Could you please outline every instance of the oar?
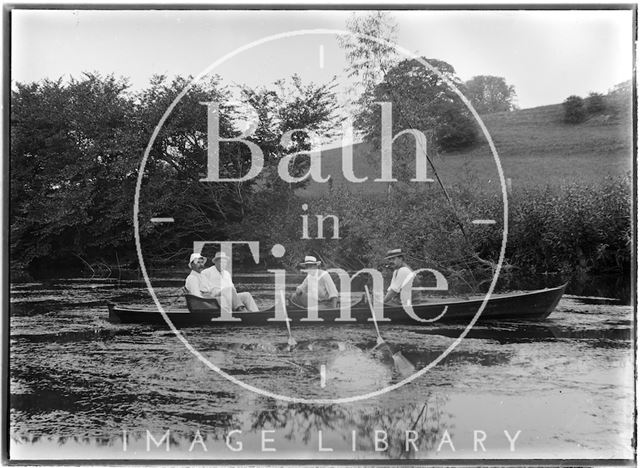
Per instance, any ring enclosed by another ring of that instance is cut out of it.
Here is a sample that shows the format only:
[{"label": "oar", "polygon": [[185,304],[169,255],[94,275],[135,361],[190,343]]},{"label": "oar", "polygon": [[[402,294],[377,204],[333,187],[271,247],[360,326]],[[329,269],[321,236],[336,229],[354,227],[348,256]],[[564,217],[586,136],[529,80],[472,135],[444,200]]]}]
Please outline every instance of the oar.
[{"label": "oar", "polygon": [[290,326],[289,319],[286,308],[286,299],[283,291],[280,291],[282,303],[283,308],[285,317],[285,321],[287,328],[289,336],[288,343],[291,349],[292,348],[297,345],[297,343],[295,339],[294,339],[292,335]]},{"label": "oar", "polygon": [[372,299],[372,297],[370,297],[369,290],[367,285],[365,285],[365,289],[367,296],[367,300],[372,316],[376,331],[377,335],[377,338],[376,345],[372,350],[383,344],[385,344],[385,342],[381,336],[373,308]]},{"label": "oar", "polygon": [[392,358],[396,367],[401,374],[407,374],[415,372],[415,367],[399,350],[394,353],[390,345],[383,340],[379,331],[379,330],[373,307],[372,296],[369,292],[368,286],[365,284],[365,289],[369,306],[377,333],[377,344],[372,350],[380,345],[385,344],[392,354]]}]

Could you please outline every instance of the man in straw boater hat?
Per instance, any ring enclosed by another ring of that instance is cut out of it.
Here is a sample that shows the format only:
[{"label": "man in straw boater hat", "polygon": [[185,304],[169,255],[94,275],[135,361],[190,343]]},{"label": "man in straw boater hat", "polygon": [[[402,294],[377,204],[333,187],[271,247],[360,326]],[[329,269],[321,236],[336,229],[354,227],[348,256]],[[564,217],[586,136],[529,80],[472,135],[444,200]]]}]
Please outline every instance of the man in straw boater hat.
[{"label": "man in straw boater hat", "polygon": [[187,293],[198,297],[213,297],[213,286],[202,273],[207,259],[198,253],[192,253],[189,260],[189,268],[192,270],[186,279],[185,286]]},{"label": "man in straw boater hat", "polygon": [[228,264],[229,257],[222,252],[217,252],[213,259],[214,265],[204,270],[202,274],[212,286],[213,290],[213,295],[220,298],[220,306],[228,310],[247,310],[251,312],[256,312],[259,310],[253,298],[249,292],[238,293],[232,280],[231,274],[226,268]]},{"label": "man in straw boater hat", "polygon": [[317,301],[318,305],[328,306],[332,308],[337,308],[338,300],[338,292],[333,280],[328,272],[319,268],[321,262],[312,256],[305,256],[304,262],[298,264],[302,269],[307,271],[307,275],[302,284],[297,287],[295,292],[292,296],[292,301],[300,305],[306,306],[309,302],[309,295],[317,295]]},{"label": "man in straw boater hat", "polygon": [[413,272],[404,260],[405,256],[401,249],[392,249],[387,252],[383,260],[389,260],[392,264],[394,270],[391,283],[384,298],[384,303],[402,303],[411,299],[411,281],[413,277]]}]

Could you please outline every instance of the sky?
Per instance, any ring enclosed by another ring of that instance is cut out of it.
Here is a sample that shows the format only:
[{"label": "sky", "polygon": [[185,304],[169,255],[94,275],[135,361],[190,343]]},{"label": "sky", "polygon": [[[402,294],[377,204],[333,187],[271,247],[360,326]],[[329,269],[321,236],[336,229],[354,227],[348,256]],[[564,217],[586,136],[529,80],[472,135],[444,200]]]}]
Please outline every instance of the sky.
[{"label": "sky", "polygon": [[[325,29],[343,30],[352,11],[211,11],[191,10],[181,11],[13,10],[11,18],[11,83],[81,76],[82,72],[97,72],[128,77],[134,89],[144,88],[153,74],[197,75],[223,56],[254,41],[298,30]],[[418,55],[443,60],[453,65],[459,77],[465,81],[476,75],[500,75],[516,88],[519,107],[526,108],[558,103],[573,94],[585,96],[592,91],[606,93],[613,85],[632,78],[632,11],[391,11],[398,25],[397,44]],[[344,80],[345,58],[334,33],[296,35],[268,41],[237,54],[212,71],[231,84],[266,85],[296,73],[306,81],[324,84],[334,76]]]}]

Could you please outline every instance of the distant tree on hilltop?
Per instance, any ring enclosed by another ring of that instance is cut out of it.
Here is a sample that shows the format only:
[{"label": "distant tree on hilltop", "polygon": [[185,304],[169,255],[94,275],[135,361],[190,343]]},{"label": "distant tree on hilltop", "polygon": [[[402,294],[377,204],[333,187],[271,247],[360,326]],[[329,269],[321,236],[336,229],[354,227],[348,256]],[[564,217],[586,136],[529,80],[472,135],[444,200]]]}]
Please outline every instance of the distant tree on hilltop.
[{"label": "distant tree on hilltop", "polygon": [[606,106],[604,97],[601,93],[591,92],[585,101],[586,109],[589,114],[596,114],[606,111]]},{"label": "distant tree on hilltop", "polygon": [[631,80],[627,80],[616,85],[611,89],[606,97],[606,103],[611,114],[620,118],[630,118],[630,115],[632,107],[632,85]]},{"label": "distant tree on hilltop", "polygon": [[611,89],[609,93],[610,95],[621,94],[631,94],[632,84],[631,80],[627,80],[617,84]]},{"label": "distant tree on hilltop", "polygon": [[565,113],[564,118],[564,122],[574,124],[580,123],[584,121],[586,117],[586,112],[585,108],[584,101],[580,96],[572,95],[567,98],[563,103]]},{"label": "distant tree on hilltop", "polygon": [[512,110],[516,108],[514,101],[516,96],[515,89],[512,85],[508,85],[505,78],[496,76],[482,75],[478,75],[469,80],[465,83],[466,89],[466,94],[473,106],[479,114],[484,114]]}]

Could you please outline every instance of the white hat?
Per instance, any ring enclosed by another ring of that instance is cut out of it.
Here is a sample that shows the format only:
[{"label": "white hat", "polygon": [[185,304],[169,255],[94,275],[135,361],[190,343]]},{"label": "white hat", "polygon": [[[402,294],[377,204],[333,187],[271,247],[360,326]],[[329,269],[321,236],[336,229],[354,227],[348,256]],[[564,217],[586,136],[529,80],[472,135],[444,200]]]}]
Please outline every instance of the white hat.
[{"label": "white hat", "polygon": [[402,256],[404,257],[405,254],[403,253],[401,249],[392,249],[388,251],[387,250],[386,256],[385,254],[384,260],[387,260],[395,257]]},{"label": "white hat", "polygon": [[318,265],[322,262],[318,261],[317,261],[316,257],[312,256],[305,256],[304,262],[303,262],[298,265]]},{"label": "white hat", "polygon": [[220,252],[216,253],[213,259],[213,261],[220,260],[229,260],[229,257],[223,252]]},{"label": "white hat", "polygon": [[199,253],[192,253],[190,256],[189,263],[189,267],[191,267],[191,264],[196,260],[202,258],[206,258]]}]

